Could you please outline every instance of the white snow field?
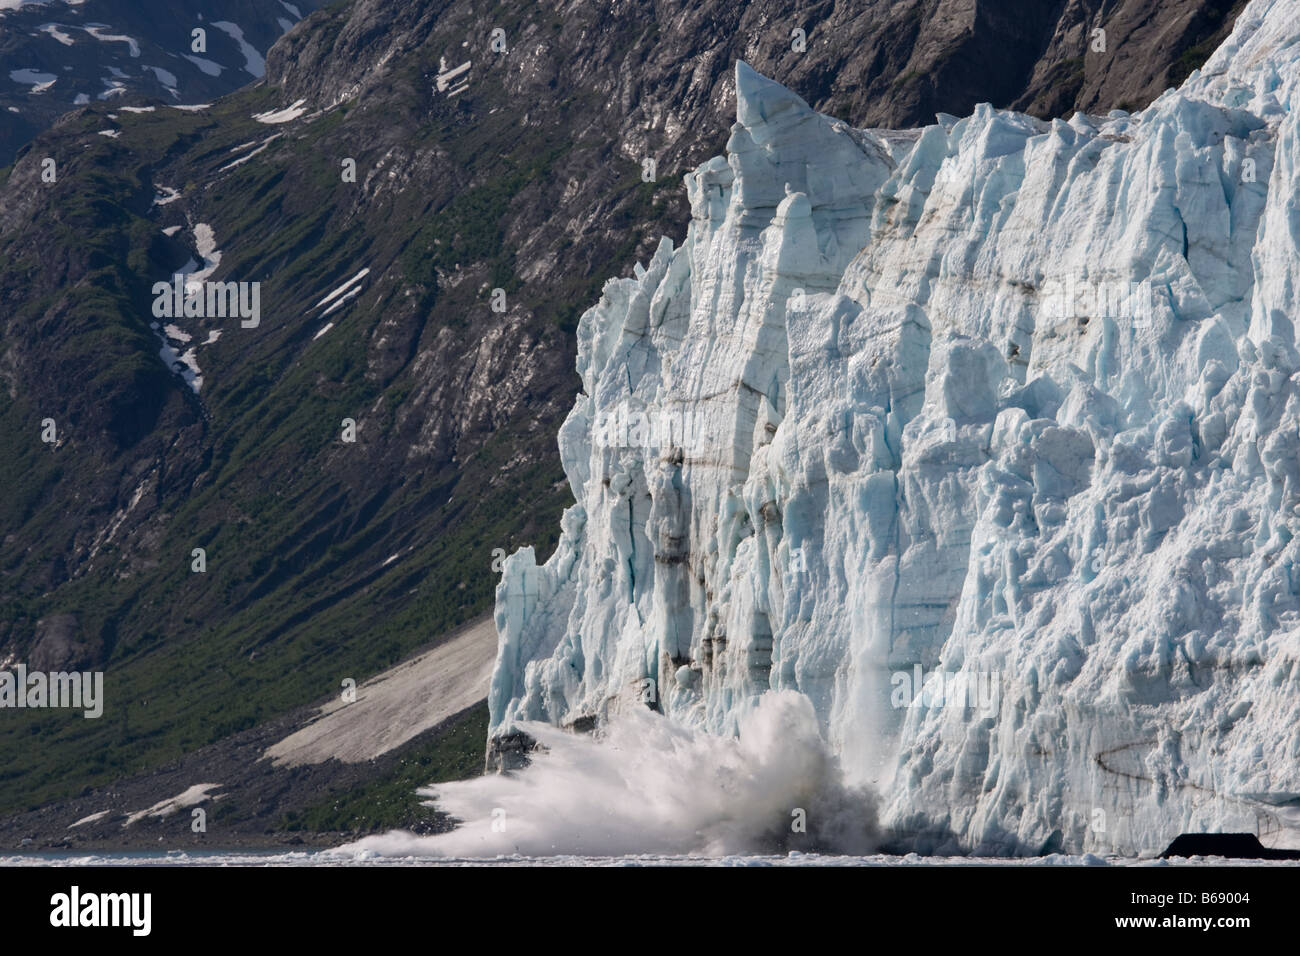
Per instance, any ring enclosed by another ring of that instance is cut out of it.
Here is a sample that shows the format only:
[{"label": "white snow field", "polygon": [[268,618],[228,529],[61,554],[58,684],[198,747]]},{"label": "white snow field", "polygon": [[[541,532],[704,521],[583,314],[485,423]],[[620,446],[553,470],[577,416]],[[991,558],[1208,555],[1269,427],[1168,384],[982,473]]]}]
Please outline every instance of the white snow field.
[{"label": "white snow field", "polygon": [[1270,846],[1300,845],[1300,364],[1295,327],[1300,281],[1300,26],[1294,0],[1253,0],[1207,65],[1142,112],[1048,122],[988,107],[908,134],[858,130],[812,111],[797,95],[737,64],[737,119],[726,152],[685,177],[693,216],[681,249],[666,240],[632,279],[612,280],[578,326],[581,392],[559,438],[574,497],[556,554],[540,568],[530,547],[509,557],[497,593],[498,658],[489,700],[495,733],[534,720],[562,726],[657,704],[676,728],[733,736],[760,699],[782,690],[804,695],[847,783],[879,793],[882,827],[922,853],[1149,855],[1185,831],[1252,831]]}]

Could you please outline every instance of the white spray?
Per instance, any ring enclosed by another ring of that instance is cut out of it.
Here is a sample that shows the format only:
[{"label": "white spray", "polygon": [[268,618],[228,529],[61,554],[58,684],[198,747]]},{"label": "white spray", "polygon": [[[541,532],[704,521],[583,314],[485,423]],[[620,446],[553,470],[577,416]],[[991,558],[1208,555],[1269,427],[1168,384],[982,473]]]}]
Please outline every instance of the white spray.
[{"label": "white spray", "polygon": [[686,728],[648,710],[633,710],[612,719],[598,736],[575,735],[545,724],[528,724],[522,727],[542,745],[525,770],[421,789],[434,805],[463,822],[453,833],[421,837],[401,830],[343,846],[343,852],[402,856],[491,857],[504,854],[606,856],[648,854],[713,856],[780,852],[793,849],[861,854],[873,849],[877,838],[875,801],[868,793],[845,787],[836,760],[821,737],[811,701],[794,691],[765,693],[741,721],[738,737],[721,737]]}]

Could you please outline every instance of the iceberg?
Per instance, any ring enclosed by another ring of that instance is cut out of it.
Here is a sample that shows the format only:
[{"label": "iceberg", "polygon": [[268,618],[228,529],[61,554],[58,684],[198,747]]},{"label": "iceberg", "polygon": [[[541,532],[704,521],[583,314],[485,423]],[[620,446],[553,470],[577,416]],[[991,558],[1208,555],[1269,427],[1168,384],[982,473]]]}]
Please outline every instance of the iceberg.
[{"label": "iceberg", "polygon": [[1046,121],[986,106],[915,131],[860,130],[814,111],[794,93],[736,63],[737,118],[725,151],[685,176],[692,219],[680,249],[666,239],[632,278],[611,280],[578,325],[579,395],[558,439],[573,498],[556,552],[542,565],[531,547],[507,557],[497,591],[498,654],[489,694],[491,752],[508,752],[530,721],[583,731],[647,706],[693,731],[735,736],[764,694],[804,695],[849,784],[874,789],[893,846],[929,854],[1151,853],[1185,831],[1251,831],[1270,844],[1300,842],[1300,361],[1295,323],[1300,283],[1300,26],[1293,0],[1253,0],[1206,66],[1139,112]]}]

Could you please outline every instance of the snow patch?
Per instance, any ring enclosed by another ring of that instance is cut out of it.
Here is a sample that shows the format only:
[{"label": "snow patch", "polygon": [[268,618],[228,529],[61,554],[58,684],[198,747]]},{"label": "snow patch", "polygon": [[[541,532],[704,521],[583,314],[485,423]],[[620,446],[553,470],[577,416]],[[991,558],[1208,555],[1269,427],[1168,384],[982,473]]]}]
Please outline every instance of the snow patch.
[{"label": "snow patch", "polygon": [[[473,61],[466,61],[453,69],[448,67],[445,58],[440,57],[439,73],[436,78],[436,87],[439,92],[446,92],[457,83],[457,78],[466,73],[471,67]],[[463,83],[462,88],[468,85],[467,80]]]},{"label": "snow patch", "polygon": [[270,144],[278,138],[282,134],[275,134],[268,138],[257,148],[245,155],[219,168],[218,172],[224,172],[237,167],[248,161],[268,148]]},{"label": "snow patch", "polygon": [[219,266],[222,258],[222,253],[217,247],[214,233],[210,225],[201,222],[194,225],[193,234],[196,249],[203,261],[202,267],[188,276],[186,283],[186,294],[191,295],[200,290],[203,284],[215,271]]},{"label": "snow patch", "polygon": [[63,25],[52,23],[40,25],[39,30],[47,34],[62,45],[69,46],[73,46],[74,42],[71,36],[63,32],[60,28]]},{"label": "snow patch", "polygon": [[332,301],[342,295],[367,276],[370,271],[369,267],[365,267],[354,276],[322,298],[313,308],[318,308]]},{"label": "snow patch", "polygon": [[193,347],[187,349],[182,353],[168,341],[164,337],[164,341],[159,350],[160,358],[169,370],[179,375],[195,394],[199,394],[203,384],[203,378],[201,370],[198,365],[196,351]]},{"label": "snow patch", "polygon": [[122,827],[128,827],[147,817],[164,818],[181,810],[196,806],[211,799],[219,799],[219,796],[212,796],[211,791],[222,788],[221,784],[208,783],[193,785],[175,797],[161,801],[147,809],[129,814]]},{"label": "snow patch", "polygon": [[191,54],[184,54],[183,57],[193,63],[202,72],[210,76],[219,76],[223,70],[222,66],[208,59]]},{"label": "snow patch", "polygon": [[13,82],[32,86],[29,94],[39,94],[45,92],[57,82],[57,75],[45,73],[30,69],[18,69],[9,72],[9,77]]},{"label": "snow patch", "polygon": [[134,38],[124,35],[109,34],[104,31],[112,28],[103,24],[89,24],[82,27],[85,32],[99,41],[108,43],[119,42],[128,44],[130,56],[137,59],[140,55],[140,46]]},{"label": "snow patch", "polygon": [[213,25],[233,38],[238,45],[245,60],[245,71],[257,78],[265,76],[265,61],[261,53],[245,39],[242,29],[237,25],[228,21],[213,21]]},{"label": "snow patch", "polygon": [[[169,370],[181,376],[195,394],[199,394],[205,381],[197,359],[198,349],[218,340],[221,330],[211,330],[203,343],[193,343],[193,335],[172,322],[162,327],[155,321],[151,325],[160,340],[159,357]],[[185,277],[184,289],[187,300],[196,295],[202,295],[206,281],[220,265],[222,254],[216,245],[215,237],[211,226],[205,223],[198,223],[193,226],[192,236],[195,247],[202,261],[198,263],[191,257],[177,273]],[[155,200],[155,204],[166,204],[177,198],[176,192],[168,187],[158,187],[172,194]],[[170,237],[180,230],[179,225],[163,230]]]},{"label": "snow patch", "polygon": [[178,78],[174,73],[162,68],[151,66],[146,66],[145,69],[153,72],[160,83],[174,93],[179,84]]},{"label": "snow patch", "polygon": [[253,114],[252,119],[265,124],[277,124],[289,122],[302,116],[307,110],[304,99],[299,99],[289,106],[279,110]]},{"label": "snow patch", "polygon": [[69,825],[69,829],[89,824],[105,818],[111,814],[112,810],[103,810],[89,815],[82,818]]},{"label": "snow patch", "polygon": [[358,295],[362,290],[360,285],[347,292],[320,314],[322,319],[340,308],[346,303]]}]

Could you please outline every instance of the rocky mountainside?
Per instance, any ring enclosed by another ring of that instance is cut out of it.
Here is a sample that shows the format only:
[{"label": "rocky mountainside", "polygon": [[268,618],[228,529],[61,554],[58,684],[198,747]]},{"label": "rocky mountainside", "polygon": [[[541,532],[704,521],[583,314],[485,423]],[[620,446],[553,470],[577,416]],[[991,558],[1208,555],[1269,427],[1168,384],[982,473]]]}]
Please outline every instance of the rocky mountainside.
[{"label": "rocky mountainside", "polygon": [[296,23],[322,5],[322,0],[288,3],[281,0],[195,0],[181,5],[151,0],[10,0],[0,7],[0,164],[9,164],[17,150],[72,107],[101,100],[117,107],[151,97],[170,103],[205,103],[264,76],[266,50]]},{"label": "rocky mountainside", "polygon": [[[1102,110],[1153,93],[1231,19],[1222,4],[1155,3],[1141,28],[1118,29],[1126,4],[993,2],[669,4],[355,2],[321,9],[271,47],[263,81],[201,109],[177,109],[169,93],[131,112],[99,101],[75,109],[21,152],[0,183],[0,433],[6,494],[0,504],[0,658],[41,667],[104,667],[108,701],[99,721],[52,712],[7,713],[0,725],[5,807],[27,806],[156,765],[333,693],[343,677],[364,678],[491,606],[502,554],[521,544],[554,541],[560,509],[573,500],[556,451],[556,434],[580,384],[572,372],[578,318],[609,280],[652,254],[662,233],[680,242],[689,213],[681,175],[722,148],[735,104],[734,63],[740,57],[804,94],[812,105],[860,126],[932,122],[935,109],[963,114],[980,100]],[[181,270],[193,281],[257,283],[256,319],[158,315],[154,284]],[[1108,30],[1105,52],[1088,52],[1092,24]],[[1118,73],[1109,60],[1123,55],[1147,66]]]}]

